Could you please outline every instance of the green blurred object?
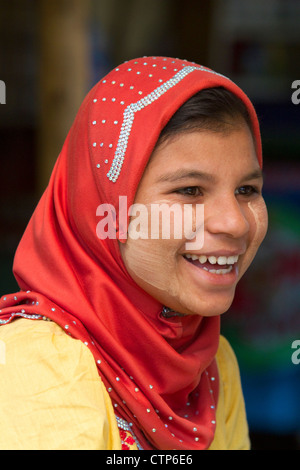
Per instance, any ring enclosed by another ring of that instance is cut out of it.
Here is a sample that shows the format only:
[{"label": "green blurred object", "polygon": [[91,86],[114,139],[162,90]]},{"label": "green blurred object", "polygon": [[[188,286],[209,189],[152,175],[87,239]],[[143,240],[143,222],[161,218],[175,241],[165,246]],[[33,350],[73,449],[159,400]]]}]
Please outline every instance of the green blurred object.
[{"label": "green blurred object", "polygon": [[12,272],[13,254],[5,252],[0,252],[0,296],[12,292],[16,292],[19,288],[14,277]]}]

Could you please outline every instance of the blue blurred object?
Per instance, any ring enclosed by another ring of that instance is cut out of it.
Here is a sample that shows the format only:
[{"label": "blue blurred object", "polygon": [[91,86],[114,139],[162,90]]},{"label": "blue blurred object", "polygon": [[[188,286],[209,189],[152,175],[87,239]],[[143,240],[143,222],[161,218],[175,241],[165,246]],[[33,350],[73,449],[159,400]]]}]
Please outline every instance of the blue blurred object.
[{"label": "blue blurred object", "polygon": [[282,434],[291,434],[299,432],[300,426],[300,408],[299,403],[300,375],[299,366],[292,365],[292,366],[275,370],[249,371],[242,370],[241,373],[249,426],[252,431],[258,432]]}]

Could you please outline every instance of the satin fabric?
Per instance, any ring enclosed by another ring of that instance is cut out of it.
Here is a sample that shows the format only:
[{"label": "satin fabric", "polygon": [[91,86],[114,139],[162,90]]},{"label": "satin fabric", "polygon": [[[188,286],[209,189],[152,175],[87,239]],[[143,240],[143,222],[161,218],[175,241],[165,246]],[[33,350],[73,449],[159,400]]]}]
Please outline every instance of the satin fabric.
[{"label": "satin fabric", "polygon": [[[127,197],[127,208],[133,203],[138,184],[162,129],[177,109],[189,98],[201,89],[222,86],[230,90],[245,102],[252,120],[258,160],[262,161],[259,127],[254,108],[245,94],[229,79],[202,66],[177,59],[158,57],[144,57],[124,63],[112,71],[93,88],[84,100],[65,142],[54,169],[48,186],[29,223],[16,253],[13,272],[22,291],[0,298],[0,323],[7,323],[20,316],[38,320],[45,318],[51,319],[64,328],[67,333],[83,342],[91,349],[101,377],[109,393],[117,415],[127,421],[144,449],[207,449],[214,439],[218,393],[218,372],[215,359],[219,340],[219,317],[179,316],[164,318],[161,314],[163,306],[136,285],[127,272],[120,254],[118,240],[125,242],[128,219],[119,210],[120,196]],[[107,204],[105,216],[114,229],[106,239],[99,239],[99,224],[104,217],[101,204]]]}]

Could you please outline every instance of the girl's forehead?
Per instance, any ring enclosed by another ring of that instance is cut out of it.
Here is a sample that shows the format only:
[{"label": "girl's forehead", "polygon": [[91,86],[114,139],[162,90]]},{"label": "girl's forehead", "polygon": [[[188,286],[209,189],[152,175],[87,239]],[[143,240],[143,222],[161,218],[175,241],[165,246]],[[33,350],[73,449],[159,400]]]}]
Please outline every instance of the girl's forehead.
[{"label": "girl's forehead", "polygon": [[157,148],[151,157],[147,167],[142,178],[140,186],[145,182],[150,185],[157,184],[159,186],[194,182],[204,181],[208,183],[213,183],[224,178],[228,180],[228,173],[234,178],[238,178],[256,171],[259,175],[261,171],[257,160],[251,132],[246,125],[228,134],[217,133],[206,131],[197,131],[180,134],[169,142],[164,142],[162,146]]}]

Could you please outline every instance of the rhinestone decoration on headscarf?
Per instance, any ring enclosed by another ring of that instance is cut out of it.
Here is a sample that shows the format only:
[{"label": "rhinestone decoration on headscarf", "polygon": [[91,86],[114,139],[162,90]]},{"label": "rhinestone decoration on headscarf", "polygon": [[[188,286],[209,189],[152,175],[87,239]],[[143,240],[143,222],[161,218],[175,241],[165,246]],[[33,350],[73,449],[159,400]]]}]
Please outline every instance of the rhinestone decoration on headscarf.
[{"label": "rhinestone decoration on headscarf", "polygon": [[[112,85],[121,89],[126,89],[126,95],[128,95],[127,88],[132,91],[132,99],[139,97],[137,100],[127,104],[123,99],[119,100],[120,104],[126,107],[121,118],[121,124],[119,132],[119,137],[114,152],[114,156],[109,170],[106,175],[111,182],[115,183],[120,175],[126,153],[128,142],[134,121],[135,114],[153,103],[181,81],[189,74],[197,70],[225,78],[229,81],[226,77],[202,66],[191,66],[181,60],[182,69],[178,71],[178,61],[171,61],[172,70],[170,67],[170,61],[166,58],[149,58],[147,57],[136,61],[127,68],[129,84],[124,82],[122,74],[122,81],[104,79],[101,83]],[[148,92],[147,95],[141,98],[145,91],[139,90],[146,85],[142,82],[138,82],[145,79],[146,74],[147,80],[152,79],[152,84],[155,88]],[[118,90],[115,95],[102,97],[101,107],[105,102],[111,105],[117,103],[116,95],[120,95]],[[104,115],[100,121],[92,120],[92,126],[110,124]],[[97,148],[98,144],[102,149],[105,146],[104,142],[94,142],[92,147]],[[118,115],[113,121],[113,125],[120,125],[120,118]],[[106,144],[109,149],[113,149],[114,145],[112,142]],[[108,109],[110,116],[114,108],[110,106]],[[113,70],[117,72],[127,63]],[[166,78],[166,74],[170,76],[170,70],[172,74],[171,78]],[[104,163],[108,165],[109,161],[106,157]],[[97,163],[97,168],[101,169],[101,163]],[[108,94],[111,93],[111,87],[108,87]],[[99,99],[94,99],[94,103],[98,103]],[[159,82],[161,85],[155,87]]]}]

